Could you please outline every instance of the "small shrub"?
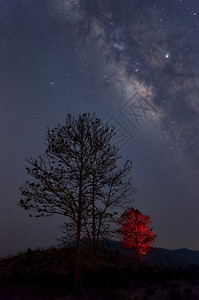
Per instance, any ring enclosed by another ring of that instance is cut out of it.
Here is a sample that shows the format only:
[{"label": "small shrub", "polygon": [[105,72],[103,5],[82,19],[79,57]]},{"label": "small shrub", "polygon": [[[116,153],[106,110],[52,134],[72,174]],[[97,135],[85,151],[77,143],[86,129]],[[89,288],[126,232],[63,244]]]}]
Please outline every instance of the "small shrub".
[{"label": "small shrub", "polygon": [[151,288],[149,288],[146,290],[146,294],[149,296],[151,296],[155,295],[155,290]]},{"label": "small shrub", "polygon": [[188,288],[184,289],[184,294],[187,296],[191,296],[192,294],[192,289],[191,288]]},{"label": "small shrub", "polygon": [[142,299],[143,300],[149,300],[149,297],[145,295],[144,295]]},{"label": "small shrub", "polygon": [[184,299],[183,295],[182,294],[179,290],[173,290],[169,292],[168,295],[170,300],[180,300]]}]

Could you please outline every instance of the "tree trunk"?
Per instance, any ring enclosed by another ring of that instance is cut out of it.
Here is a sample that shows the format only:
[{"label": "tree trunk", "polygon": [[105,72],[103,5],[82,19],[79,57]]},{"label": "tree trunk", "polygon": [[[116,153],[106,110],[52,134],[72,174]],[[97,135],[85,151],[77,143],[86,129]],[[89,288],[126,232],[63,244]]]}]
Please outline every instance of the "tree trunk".
[{"label": "tree trunk", "polygon": [[81,231],[81,226],[82,225],[78,224],[77,229],[76,245],[76,249],[75,266],[75,296],[80,295],[84,295],[84,292],[82,280],[80,271],[81,269],[81,249],[80,245]]},{"label": "tree trunk", "polygon": [[96,265],[96,237],[95,222],[95,217],[93,213],[93,221],[92,236],[92,241],[91,256],[92,271],[95,271]]},{"label": "tree trunk", "polygon": [[79,192],[79,204],[78,211],[77,226],[76,245],[76,252],[75,271],[75,295],[84,295],[83,285],[80,272],[81,270],[81,244],[80,246],[81,240],[81,235],[82,217],[82,169],[80,173]]},{"label": "tree trunk", "polygon": [[92,249],[91,257],[92,271],[95,271],[96,270],[96,266],[97,254],[97,250],[96,246],[93,246]]},{"label": "tree trunk", "polygon": [[137,246],[136,253],[138,265],[140,265],[140,261],[139,248]]},{"label": "tree trunk", "polygon": [[95,178],[93,174],[92,191],[92,240],[91,257],[91,265],[92,271],[95,271],[96,267],[96,223],[95,206]]}]

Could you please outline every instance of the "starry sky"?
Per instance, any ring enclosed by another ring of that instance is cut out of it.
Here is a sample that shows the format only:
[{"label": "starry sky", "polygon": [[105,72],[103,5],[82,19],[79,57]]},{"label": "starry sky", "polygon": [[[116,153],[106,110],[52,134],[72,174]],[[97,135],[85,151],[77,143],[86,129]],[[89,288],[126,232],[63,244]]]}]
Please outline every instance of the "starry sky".
[{"label": "starry sky", "polygon": [[137,192],[133,206],[151,217],[154,233],[158,235],[155,246],[171,249],[184,248],[199,250],[198,230],[199,226],[199,188],[198,184],[199,172],[199,7],[198,0],[36,0],[0,0],[0,7],[0,153],[1,157],[0,170],[0,256],[15,253],[28,248],[45,247],[57,244],[56,239],[60,234],[58,228],[65,220],[57,216],[40,219],[30,218],[27,212],[16,205],[20,198],[19,186],[28,178],[25,171],[26,159],[37,156],[44,151],[44,137],[47,126],[52,128],[64,120],[68,113],[77,114],[87,112],[95,112],[104,122],[108,122],[117,129],[115,141],[124,160],[128,158],[133,161],[132,176]]}]

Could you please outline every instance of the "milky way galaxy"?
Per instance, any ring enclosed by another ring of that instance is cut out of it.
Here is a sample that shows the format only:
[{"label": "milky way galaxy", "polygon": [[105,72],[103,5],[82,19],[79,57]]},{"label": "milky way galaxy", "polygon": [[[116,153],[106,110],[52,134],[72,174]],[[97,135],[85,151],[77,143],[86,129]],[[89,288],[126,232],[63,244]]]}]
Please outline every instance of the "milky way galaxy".
[{"label": "milky way galaxy", "polygon": [[109,80],[113,81],[122,95],[127,99],[134,95],[146,98],[154,107],[154,111],[160,114],[158,118],[160,126],[171,134],[177,144],[195,159],[199,160],[198,145],[199,141],[198,130],[198,84],[199,80],[197,68],[199,59],[197,33],[194,29],[199,23],[197,15],[198,7],[197,3],[191,0],[188,6],[184,1],[169,1],[165,7],[164,1],[143,1],[139,2],[135,1],[96,1],[83,1],[56,1],[54,4],[62,18],[77,26],[79,35],[87,44],[91,40],[95,43],[96,53],[104,63],[102,67]]},{"label": "milky way galaxy", "polygon": [[137,192],[136,199],[133,205],[142,212],[150,215],[157,238],[156,246],[175,248],[185,247],[199,250],[199,243],[197,239],[199,199],[198,179],[199,153],[199,31],[199,4],[197,0],[95,0],[1,0],[0,5],[1,35],[0,70],[1,88],[0,131],[1,145],[0,152],[2,159],[0,170],[2,186],[0,194],[1,208],[0,237],[3,242],[2,255],[19,249],[53,244],[59,234],[57,227],[64,221],[57,218],[46,220],[31,220],[16,204],[20,197],[18,187],[26,179],[25,168],[25,158],[39,155],[44,149],[43,138],[47,126],[52,127],[63,121],[67,113],[75,114],[94,111],[102,120],[114,125],[118,133],[115,141],[119,144],[122,157],[132,159],[134,166],[132,174]]}]

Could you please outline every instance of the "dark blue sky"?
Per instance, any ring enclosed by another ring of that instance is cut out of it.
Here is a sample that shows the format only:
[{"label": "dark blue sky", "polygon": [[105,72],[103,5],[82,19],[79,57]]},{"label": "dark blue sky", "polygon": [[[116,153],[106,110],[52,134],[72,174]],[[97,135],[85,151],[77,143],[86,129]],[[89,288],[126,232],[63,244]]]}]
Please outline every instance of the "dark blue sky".
[{"label": "dark blue sky", "polygon": [[67,113],[76,114],[86,112],[95,112],[104,121],[108,121],[116,126],[118,133],[116,142],[120,144],[122,157],[132,159],[134,166],[132,174],[137,191],[136,200],[133,205],[144,213],[151,216],[153,228],[158,237],[155,245],[171,249],[185,247],[199,250],[198,228],[199,194],[198,180],[199,170],[199,131],[199,3],[195,0],[144,0],[140,1],[98,0],[1,0],[0,5],[0,126],[1,154],[0,173],[1,184],[0,195],[0,256],[26,249],[54,245],[59,234],[58,226],[64,222],[63,218],[57,217],[38,219],[29,218],[27,212],[17,206],[20,196],[19,187],[27,177],[25,172],[26,158],[41,154],[44,148],[43,142],[47,125],[51,128],[63,121]]}]

